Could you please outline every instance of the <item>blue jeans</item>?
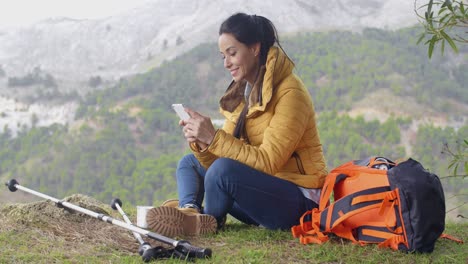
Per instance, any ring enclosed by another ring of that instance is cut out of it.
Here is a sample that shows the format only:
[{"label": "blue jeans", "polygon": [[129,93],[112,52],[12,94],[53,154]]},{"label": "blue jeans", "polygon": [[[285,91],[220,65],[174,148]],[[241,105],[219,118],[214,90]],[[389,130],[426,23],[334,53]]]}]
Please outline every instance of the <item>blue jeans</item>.
[{"label": "blue jeans", "polygon": [[200,208],[205,199],[204,213],[212,215],[220,222],[228,213],[243,223],[254,225],[261,225],[270,229],[288,229],[295,225],[299,224],[300,217],[307,211],[319,206],[314,202],[306,198],[294,183],[263,173],[237,161],[226,158],[218,158],[206,171],[192,153],[183,157],[179,162],[176,173],[179,201],[179,205],[194,204]]}]

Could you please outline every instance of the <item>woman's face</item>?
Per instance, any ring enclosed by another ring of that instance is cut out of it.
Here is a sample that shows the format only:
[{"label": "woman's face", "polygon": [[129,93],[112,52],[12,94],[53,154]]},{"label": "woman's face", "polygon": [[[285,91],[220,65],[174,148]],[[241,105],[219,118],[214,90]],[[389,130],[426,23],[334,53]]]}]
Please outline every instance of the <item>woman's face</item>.
[{"label": "woman's face", "polygon": [[242,80],[245,80],[252,84],[254,83],[257,73],[258,69],[260,44],[258,43],[248,46],[240,42],[231,34],[224,33],[219,36],[218,43],[219,49],[222,56],[224,60],[224,67],[229,70],[235,82],[238,82]]}]

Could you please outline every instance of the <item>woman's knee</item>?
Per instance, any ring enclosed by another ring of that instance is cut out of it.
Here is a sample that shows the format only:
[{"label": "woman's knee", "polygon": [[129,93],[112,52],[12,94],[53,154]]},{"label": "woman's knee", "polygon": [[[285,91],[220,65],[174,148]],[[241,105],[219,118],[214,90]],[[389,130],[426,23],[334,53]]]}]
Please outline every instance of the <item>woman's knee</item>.
[{"label": "woman's knee", "polygon": [[239,162],[228,158],[217,158],[212,164],[207,171],[205,177],[205,183],[208,182],[218,182],[221,180],[227,180],[230,176],[235,174],[236,169],[240,164]]},{"label": "woman's knee", "polygon": [[197,168],[194,163],[196,159],[194,155],[193,154],[189,154],[184,156],[179,160],[176,171],[176,178],[177,182],[178,182],[182,181],[188,177],[192,179],[193,175],[198,175],[196,171],[198,169]]},{"label": "woman's knee", "polygon": [[188,154],[184,156],[179,160],[177,167],[178,168],[184,167],[193,166],[194,159],[196,159],[194,155],[195,154]]}]

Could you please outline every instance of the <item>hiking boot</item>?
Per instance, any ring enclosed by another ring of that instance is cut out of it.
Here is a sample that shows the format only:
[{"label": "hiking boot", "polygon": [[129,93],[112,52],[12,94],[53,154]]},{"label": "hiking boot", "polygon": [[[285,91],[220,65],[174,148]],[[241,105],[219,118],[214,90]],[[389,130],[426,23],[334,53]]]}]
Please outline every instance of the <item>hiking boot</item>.
[{"label": "hiking boot", "polygon": [[177,199],[171,199],[164,201],[161,205],[161,206],[165,206],[170,207],[178,208],[179,204],[179,200]]},{"label": "hiking boot", "polygon": [[212,215],[202,214],[195,208],[180,208],[165,206],[159,206],[161,207],[156,207],[149,210],[146,218],[149,228],[156,233],[169,237],[184,236],[195,236],[215,233],[217,229],[217,221]]},{"label": "hiking boot", "polygon": [[[170,207],[179,208],[179,200],[177,199],[170,199],[165,201],[160,205],[162,206],[166,206]],[[217,230],[220,230],[224,228],[227,218],[226,214],[221,220],[222,221],[218,221]],[[184,206],[185,208],[190,207],[188,208],[193,208],[197,209],[198,208],[196,205],[190,204],[186,204],[188,205]],[[202,209],[203,211],[203,208]]]}]

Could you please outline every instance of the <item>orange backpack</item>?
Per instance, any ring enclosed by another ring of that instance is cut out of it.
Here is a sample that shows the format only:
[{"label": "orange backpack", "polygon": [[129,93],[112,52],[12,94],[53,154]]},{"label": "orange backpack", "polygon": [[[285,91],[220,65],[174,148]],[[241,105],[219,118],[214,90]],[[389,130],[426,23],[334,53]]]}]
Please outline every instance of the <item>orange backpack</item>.
[{"label": "orange backpack", "polygon": [[332,170],[327,177],[322,190],[319,207],[305,213],[301,218],[299,225],[292,227],[292,234],[304,244],[313,243],[321,244],[329,239],[327,234],[334,234],[362,245],[373,243],[396,250],[424,252],[433,252],[435,241],[440,237],[450,237],[442,234],[445,226],[445,201],[442,186],[438,177],[424,169],[421,164],[412,159],[397,164],[383,157],[372,157],[362,160],[351,161]]}]

